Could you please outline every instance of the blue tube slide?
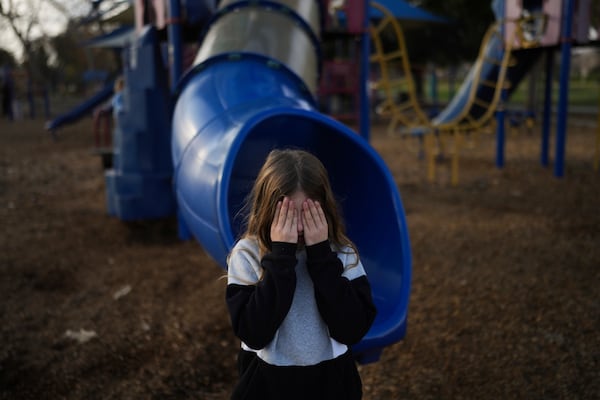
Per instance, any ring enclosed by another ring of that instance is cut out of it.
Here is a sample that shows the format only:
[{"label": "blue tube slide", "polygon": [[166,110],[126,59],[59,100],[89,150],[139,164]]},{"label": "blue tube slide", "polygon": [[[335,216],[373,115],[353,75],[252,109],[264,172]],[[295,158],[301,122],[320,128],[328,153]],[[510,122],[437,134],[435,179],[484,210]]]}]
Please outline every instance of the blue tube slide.
[{"label": "blue tube slide", "polygon": [[[225,269],[227,255],[242,232],[241,208],[269,151],[276,148],[299,148],[312,152],[322,161],[329,173],[333,189],[341,205],[349,235],[357,245],[371,283],[378,314],[372,327],[363,340],[353,348],[358,361],[365,363],[377,361],[383,348],[403,338],[405,334],[411,273],[411,254],[405,215],[396,183],[382,159],[364,139],[343,124],[318,112],[311,90],[316,87],[317,71],[299,74],[295,71],[305,71],[306,65],[295,63],[314,60],[316,50],[311,39],[315,32],[305,32],[305,39],[281,44],[281,38],[299,38],[294,34],[279,29],[307,29],[309,23],[299,23],[302,14],[284,4],[275,9],[272,2],[254,2],[227,3],[213,21],[200,50],[195,65],[182,79],[173,117],[172,157],[174,164],[174,187],[180,214],[188,229],[214,259]],[[222,49],[238,39],[225,36],[233,29],[239,29],[249,33],[237,44],[238,50]],[[227,25],[228,13],[234,13],[232,22],[236,28]],[[270,32],[266,21],[271,21],[278,29]],[[216,44],[215,37],[228,43]],[[313,52],[312,57],[300,51]],[[280,59],[269,55],[279,53]]]},{"label": "blue tube slide", "polygon": [[76,122],[80,119],[90,114],[93,110],[104,102],[111,98],[114,92],[114,83],[112,82],[107,84],[91,97],[79,104],[69,111],[46,123],[45,130],[53,131],[63,126]]}]

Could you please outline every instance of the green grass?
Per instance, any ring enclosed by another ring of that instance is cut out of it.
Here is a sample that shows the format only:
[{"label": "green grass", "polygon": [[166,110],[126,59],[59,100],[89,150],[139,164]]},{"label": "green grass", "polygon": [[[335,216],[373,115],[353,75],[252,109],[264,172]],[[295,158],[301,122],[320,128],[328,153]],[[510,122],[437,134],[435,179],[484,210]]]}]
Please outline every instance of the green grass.
[{"label": "green grass", "polygon": [[[583,81],[579,79],[571,79],[569,83],[569,105],[576,106],[598,107],[600,100],[600,80],[591,80]],[[528,97],[528,78],[525,78],[513,93],[509,99],[509,104],[515,106],[525,105]],[[438,80],[438,101],[444,103],[449,102],[451,98],[448,81]],[[537,86],[536,91],[537,101],[540,105],[543,100],[544,82],[536,82]],[[559,82],[555,81],[553,84],[553,93],[552,95],[553,103],[557,103],[559,96]],[[425,87],[426,100],[431,102],[431,90],[428,81]],[[455,83],[454,92],[456,93],[459,89],[462,82]]]},{"label": "green grass", "polygon": [[[600,99],[600,82],[596,81],[582,81],[578,79],[572,79],[569,83],[569,105],[578,106],[598,106]],[[524,81],[513,94],[510,99],[510,104],[522,105],[526,103],[528,95],[527,81]],[[560,86],[558,82],[553,83],[553,89],[552,96],[553,102],[557,102],[559,97]],[[544,88],[543,85],[538,85],[537,92],[538,101],[542,101]]]}]

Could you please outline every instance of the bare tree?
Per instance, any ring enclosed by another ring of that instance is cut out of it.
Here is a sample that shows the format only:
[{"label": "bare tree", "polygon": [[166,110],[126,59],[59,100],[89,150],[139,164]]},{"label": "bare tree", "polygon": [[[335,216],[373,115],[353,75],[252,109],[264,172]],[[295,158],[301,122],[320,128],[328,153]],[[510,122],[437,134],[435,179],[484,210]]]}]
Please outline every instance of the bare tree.
[{"label": "bare tree", "polygon": [[39,40],[46,40],[49,32],[54,35],[67,21],[78,13],[80,14],[88,11],[90,7],[89,3],[76,0],[0,0],[0,26],[12,34],[13,38],[17,41],[22,51],[22,61],[26,63],[31,58],[32,42]]},{"label": "bare tree", "polygon": [[60,30],[60,25],[65,23],[71,17],[70,13],[79,8],[75,6],[75,0],[0,0],[0,28],[4,30],[3,38],[12,36],[12,40],[21,49],[22,53],[20,58],[27,75],[26,86],[26,94],[29,105],[30,117],[35,118],[35,105],[34,96],[41,91],[46,99],[47,93],[43,75],[48,70],[48,50],[49,36],[48,32]]}]

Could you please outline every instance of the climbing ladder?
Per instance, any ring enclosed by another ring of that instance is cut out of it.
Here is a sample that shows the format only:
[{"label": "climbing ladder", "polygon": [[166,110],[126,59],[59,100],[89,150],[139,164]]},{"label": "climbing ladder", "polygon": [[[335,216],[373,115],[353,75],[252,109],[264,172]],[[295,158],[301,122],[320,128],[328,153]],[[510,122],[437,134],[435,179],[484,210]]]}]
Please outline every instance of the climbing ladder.
[{"label": "climbing ladder", "polygon": [[[372,2],[370,6],[381,12],[383,18],[370,25],[370,33],[372,44],[372,52],[369,61],[374,65],[374,69],[379,71],[380,77],[373,85],[373,89],[383,91],[385,99],[376,109],[379,114],[390,118],[387,130],[388,134],[393,134],[399,126],[406,128],[421,126],[429,126],[430,122],[426,114],[420,107],[412,74],[409,57],[402,28],[393,14],[379,3]],[[386,49],[382,40],[383,36],[396,38],[391,49]],[[403,99],[397,99],[397,93],[402,93]]]},{"label": "climbing ladder", "polygon": [[[370,59],[380,71],[380,79],[375,83],[375,87],[383,91],[385,98],[377,110],[383,115],[389,116],[390,120],[387,130],[388,134],[410,135],[424,138],[427,163],[427,175],[430,182],[435,180],[436,156],[450,146],[452,150],[451,173],[451,181],[455,186],[458,182],[458,168],[459,156],[465,140],[465,135],[479,133],[493,118],[494,114],[502,105],[502,92],[512,87],[507,77],[510,68],[516,67],[516,59],[510,55],[516,39],[521,42],[527,40],[522,32],[523,19],[511,21],[505,20],[498,21],[489,27],[482,41],[477,59],[459,92],[446,109],[433,119],[429,119],[420,106],[415,89],[403,31],[398,21],[386,8],[377,3],[371,5],[382,13],[383,18],[371,25],[370,31],[373,51]],[[504,25],[515,22],[516,27],[507,41],[504,37]],[[526,47],[535,47],[535,37],[527,42]],[[384,48],[383,36],[388,39],[388,48]],[[389,46],[389,37],[395,37],[394,45]],[[396,99],[398,91],[404,94],[400,100]]]}]

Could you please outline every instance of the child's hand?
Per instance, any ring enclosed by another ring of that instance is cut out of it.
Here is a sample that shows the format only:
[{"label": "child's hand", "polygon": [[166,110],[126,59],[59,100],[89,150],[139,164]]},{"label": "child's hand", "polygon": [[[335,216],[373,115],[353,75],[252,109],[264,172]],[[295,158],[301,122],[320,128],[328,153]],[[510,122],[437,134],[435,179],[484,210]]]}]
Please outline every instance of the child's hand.
[{"label": "child's hand", "polygon": [[275,215],[271,227],[270,235],[273,242],[277,242],[298,243],[298,214],[293,203],[287,196],[283,200],[277,203]]},{"label": "child's hand", "polygon": [[308,198],[303,204],[302,220],[304,231],[304,240],[306,245],[308,246],[322,242],[328,239],[328,226],[326,218],[322,209],[318,201],[314,201]]}]

